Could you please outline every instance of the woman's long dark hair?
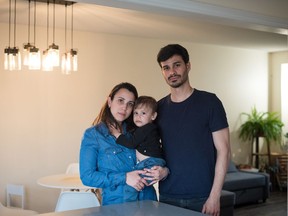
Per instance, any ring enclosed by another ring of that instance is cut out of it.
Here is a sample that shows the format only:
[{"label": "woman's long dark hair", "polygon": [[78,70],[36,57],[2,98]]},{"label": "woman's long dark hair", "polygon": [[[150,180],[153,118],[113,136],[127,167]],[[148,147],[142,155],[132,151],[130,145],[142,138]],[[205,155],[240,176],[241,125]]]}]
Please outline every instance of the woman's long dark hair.
[{"label": "woman's long dark hair", "polygon": [[[95,125],[101,122],[105,123],[107,125],[113,125],[117,128],[123,128],[119,124],[115,119],[112,114],[108,105],[108,100],[106,100],[100,111],[100,112],[96,118],[93,123],[93,125]],[[116,93],[121,89],[126,89],[134,94],[135,98],[135,101],[138,97],[138,93],[137,90],[134,85],[131,84],[126,82],[124,82],[115,86],[110,93],[108,97],[110,97],[112,101],[113,100]],[[127,124],[127,130],[130,130],[134,128],[133,117],[133,115],[130,115],[125,121]]]}]

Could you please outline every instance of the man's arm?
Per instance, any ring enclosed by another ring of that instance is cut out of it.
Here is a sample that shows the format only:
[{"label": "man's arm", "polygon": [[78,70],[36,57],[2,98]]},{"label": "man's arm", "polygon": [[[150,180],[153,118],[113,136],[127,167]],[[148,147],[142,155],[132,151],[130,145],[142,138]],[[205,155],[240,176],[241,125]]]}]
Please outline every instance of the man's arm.
[{"label": "man's arm", "polygon": [[220,213],[220,201],[221,191],[224,183],[225,177],[231,154],[229,136],[229,128],[224,128],[224,129],[217,131],[213,132],[212,134],[215,147],[217,151],[217,156],[215,170],[215,175],[211,191],[208,199],[203,207],[203,208],[202,212],[207,214],[212,215],[218,216]]}]

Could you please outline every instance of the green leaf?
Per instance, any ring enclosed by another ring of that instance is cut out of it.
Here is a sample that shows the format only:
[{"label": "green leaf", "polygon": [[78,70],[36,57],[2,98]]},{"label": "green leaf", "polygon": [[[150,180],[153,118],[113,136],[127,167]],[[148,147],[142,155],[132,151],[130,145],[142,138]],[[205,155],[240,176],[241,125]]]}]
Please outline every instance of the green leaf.
[{"label": "green leaf", "polygon": [[281,138],[282,130],[282,128],[284,125],[280,119],[279,114],[276,112],[258,112],[256,108],[254,106],[251,110],[251,113],[241,113],[242,116],[246,118],[246,120],[240,127],[240,129],[239,138],[243,140],[244,141],[248,140],[252,140],[256,137],[265,137],[266,141],[268,142],[272,141],[276,141],[280,142]]}]

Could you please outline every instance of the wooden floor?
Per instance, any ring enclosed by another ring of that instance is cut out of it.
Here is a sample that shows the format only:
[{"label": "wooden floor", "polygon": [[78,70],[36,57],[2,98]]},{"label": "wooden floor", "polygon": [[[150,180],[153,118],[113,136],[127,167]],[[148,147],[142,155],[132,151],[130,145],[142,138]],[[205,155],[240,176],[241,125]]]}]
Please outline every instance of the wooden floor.
[{"label": "wooden floor", "polygon": [[250,204],[241,206],[234,209],[234,216],[287,216],[287,191],[279,192],[281,191],[273,191],[270,196],[266,201],[265,203]]}]

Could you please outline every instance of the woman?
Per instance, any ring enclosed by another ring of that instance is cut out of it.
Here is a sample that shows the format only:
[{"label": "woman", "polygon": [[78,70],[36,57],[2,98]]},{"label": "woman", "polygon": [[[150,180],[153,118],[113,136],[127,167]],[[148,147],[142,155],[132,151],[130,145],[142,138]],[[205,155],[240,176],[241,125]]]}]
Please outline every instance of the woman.
[{"label": "woman", "polygon": [[127,184],[140,192],[138,200],[156,200],[156,194],[153,187],[144,187],[149,184],[139,176],[144,173],[145,175],[146,171],[138,170],[133,170],[136,163],[136,154],[134,149],[129,149],[116,143],[116,139],[109,131],[109,127],[114,127],[120,130],[128,139],[131,135],[129,131],[134,127],[131,114],[133,109],[134,103],[138,95],[136,88],[131,83],[120,83],[113,88],[108,98],[94,122],[92,127],[88,128],[85,132],[82,141],[80,152],[80,177],[84,185],[97,188],[102,188],[102,204],[105,205],[120,203],[124,203],[124,186]]}]

